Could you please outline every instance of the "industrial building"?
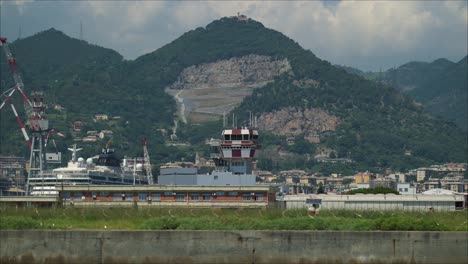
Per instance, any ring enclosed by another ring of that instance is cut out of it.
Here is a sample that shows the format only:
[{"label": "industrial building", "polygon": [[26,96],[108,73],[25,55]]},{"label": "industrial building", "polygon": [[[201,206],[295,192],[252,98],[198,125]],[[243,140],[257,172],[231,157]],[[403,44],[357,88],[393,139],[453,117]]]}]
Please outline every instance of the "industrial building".
[{"label": "industrial building", "polygon": [[202,208],[211,207],[222,208],[263,208],[274,204],[276,188],[268,185],[238,186],[229,186],[159,185],[120,186],[116,185],[87,185],[77,186],[65,185],[56,187],[59,191],[59,196],[63,201],[65,206],[101,206],[105,207],[114,206],[163,207],[179,207]]},{"label": "industrial building", "polygon": [[394,210],[417,211],[428,211],[432,210],[439,211],[453,211],[465,208],[467,203],[467,194],[438,195],[428,195],[424,194],[408,195],[382,194],[367,194],[345,195],[328,194],[312,195],[301,194],[297,195],[285,195],[277,199],[283,203],[283,207],[287,209],[307,208],[306,199],[321,199],[320,209],[327,209],[368,210]]}]

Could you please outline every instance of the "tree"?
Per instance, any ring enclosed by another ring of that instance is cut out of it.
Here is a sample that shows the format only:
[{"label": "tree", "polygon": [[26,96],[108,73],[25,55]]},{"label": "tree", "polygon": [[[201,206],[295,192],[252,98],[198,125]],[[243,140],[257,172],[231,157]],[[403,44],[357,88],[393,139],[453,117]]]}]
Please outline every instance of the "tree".
[{"label": "tree", "polygon": [[354,181],[354,180],[350,178],[345,178],[347,179],[343,179],[342,184],[343,182],[343,185],[347,186]]},{"label": "tree", "polygon": [[324,192],[323,184],[321,183],[319,183],[319,186],[317,190],[317,194],[323,194]]}]

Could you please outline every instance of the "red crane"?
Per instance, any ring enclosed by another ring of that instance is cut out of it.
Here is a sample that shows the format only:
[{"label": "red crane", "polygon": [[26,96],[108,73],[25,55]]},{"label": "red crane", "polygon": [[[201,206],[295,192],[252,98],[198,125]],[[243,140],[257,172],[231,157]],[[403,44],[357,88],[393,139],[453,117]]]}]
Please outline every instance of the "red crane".
[{"label": "red crane", "polygon": [[[26,188],[26,192],[29,193],[28,187],[30,178],[33,177],[41,176],[46,167],[46,146],[48,138],[51,133],[55,133],[64,138],[64,135],[52,129],[49,129],[49,125],[48,121],[44,116],[44,101],[41,93],[34,93],[32,102],[27,96],[24,89],[24,84],[16,66],[16,61],[11,52],[6,38],[0,36],[0,44],[3,48],[11,72],[15,83],[13,87],[1,94],[1,97],[5,97],[5,98],[0,105],[0,110],[9,102],[18,124],[30,150],[30,165],[28,173],[28,182]],[[30,139],[11,99],[11,98],[15,91],[19,92],[21,96],[26,114],[28,118],[27,124],[28,124],[32,135]]]}]

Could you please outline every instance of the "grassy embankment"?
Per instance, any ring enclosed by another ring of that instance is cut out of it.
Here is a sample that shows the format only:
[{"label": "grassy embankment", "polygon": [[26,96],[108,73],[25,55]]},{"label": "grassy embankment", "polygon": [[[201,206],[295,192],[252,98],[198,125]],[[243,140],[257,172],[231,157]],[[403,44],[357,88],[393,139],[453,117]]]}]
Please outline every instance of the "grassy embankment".
[{"label": "grassy embankment", "polygon": [[148,209],[120,208],[31,208],[1,207],[0,212],[0,229],[120,229],[143,230],[147,229],[160,230],[301,230],[348,230],[352,231],[379,230],[414,230],[437,231],[468,231],[468,211],[444,212],[366,211],[350,211],[336,210],[332,211],[322,210],[318,216],[312,218],[307,215],[306,210],[252,209]]}]

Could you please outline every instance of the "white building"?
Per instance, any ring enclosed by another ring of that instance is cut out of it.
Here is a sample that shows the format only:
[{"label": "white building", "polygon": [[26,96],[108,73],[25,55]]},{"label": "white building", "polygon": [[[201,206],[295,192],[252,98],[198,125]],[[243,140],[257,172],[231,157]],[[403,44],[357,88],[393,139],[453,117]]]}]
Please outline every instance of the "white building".
[{"label": "white building", "polygon": [[431,210],[440,211],[453,211],[459,209],[463,209],[465,205],[464,195],[426,195],[422,194],[410,195],[380,194],[367,194],[345,195],[328,194],[310,195],[298,194],[300,195],[285,195],[278,201],[284,201],[286,209],[308,208],[306,201],[307,198],[322,199],[321,209],[336,209],[359,210],[397,210],[420,211],[427,211]]},{"label": "white building", "polygon": [[400,194],[405,195],[415,195],[417,190],[416,186],[414,186],[409,183],[398,183],[397,188],[397,190]]}]

